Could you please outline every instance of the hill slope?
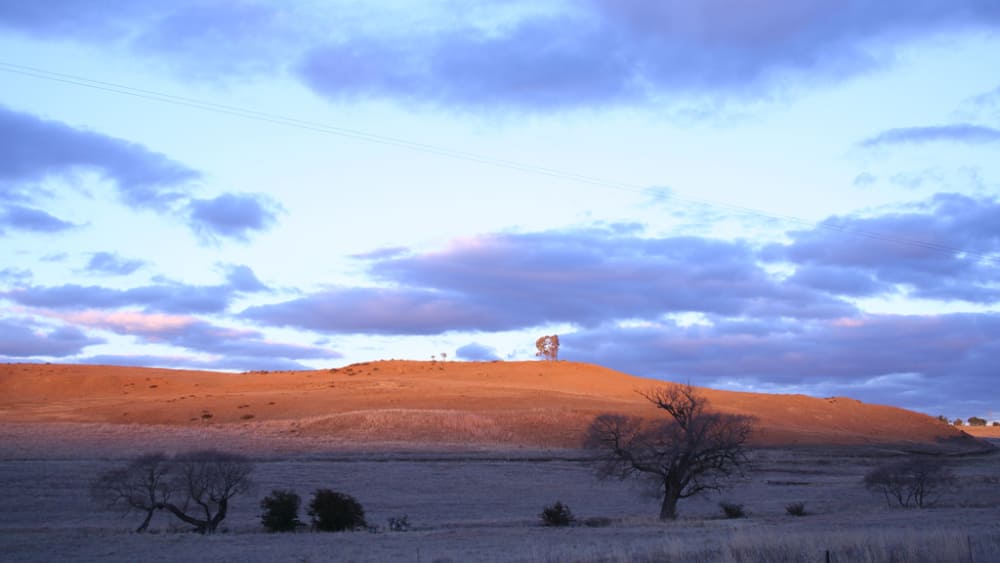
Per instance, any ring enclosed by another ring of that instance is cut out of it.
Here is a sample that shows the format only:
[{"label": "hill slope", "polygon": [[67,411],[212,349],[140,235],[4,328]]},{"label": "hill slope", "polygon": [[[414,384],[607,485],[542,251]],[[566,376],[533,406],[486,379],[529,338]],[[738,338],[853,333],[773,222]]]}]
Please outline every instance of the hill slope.
[{"label": "hill slope", "polygon": [[[592,365],[567,362],[495,362],[491,363],[378,361],[328,371],[223,373],[108,366],[0,364],[0,423],[82,423],[161,425],[186,432],[230,430],[241,433],[278,432],[299,439],[334,439],[340,445],[386,444],[527,447],[577,447],[586,426],[598,413],[617,412],[647,416],[663,416],[635,392],[664,384],[660,381],[640,378]],[[702,389],[712,408],[727,412],[750,414],[760,419],[753,441],[760,445],[827,444],[929,444],[967,439],[963,433],[926,415],[892,407],[866,404],[847,398],[818,399],[804,396],[744,393]]]}]

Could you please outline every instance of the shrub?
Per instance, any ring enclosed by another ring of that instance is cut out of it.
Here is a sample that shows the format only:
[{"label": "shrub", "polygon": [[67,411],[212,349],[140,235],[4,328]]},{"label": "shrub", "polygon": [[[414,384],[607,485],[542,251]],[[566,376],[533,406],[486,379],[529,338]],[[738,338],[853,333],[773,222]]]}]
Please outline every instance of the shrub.
[{"label": "shrub", "polygon": [[298,513],[301,503],[301,497],[292,490],[274,490],[261,501],[260,505],[263,512],[260,517],[263,525],[269,532],[287,532],[294,531],[301,523],[298,518]]},{"label": "shrub", "polygon": [[791,503],[785,507],[786,511],[789,515],[796,516],[806,516],[805,504],[802,502],[798,502],[796,503]]},{"label": "shrub", "polygon": [[544,526],[568,526],[573,523],[575,519],[569,507],[558,500],[555,504],[545,507],[540,515]]},{"label": "shrub", "polygon": [[968,418],[968,426],[986,426],[987,421],[985,419],[978,417],[974,416]]},{"label": "shrub", "polygon": [[963,426],[963,420],[959,418],[956,418],[953,423],[954,426]]},{"label": "shrub", "polygon": [[336,531],[353,530],[367,527],[363,508],[359,502],[349,495],[327,489],[318,489],[311,500],[308,513],[311,517],[313,528],[322,531]]},{"label": "shrub", "polygon": [[411,530],[411,525],[408,520],[408,515],[401,515],[403,516],[390,517],[388,518],[389,530],[394,531],[403,532]]},{"label": "shrub", "polygon": [[746,516],[743,505],[725,502],[721,502],[719,505],[726,517],[731,519],[738,518],[742,518]]},{"label": "shrub", "polygon": [[953,474],[941,461],[925,459],[911,459],[876,467],[865,476],[863,482],[868,489],[882,493],[889,507],[894,502],[902,507],[908,507],[911,503],[920,508],[932,503],[936,498],[940,491],[953,483],[955,479]]}]

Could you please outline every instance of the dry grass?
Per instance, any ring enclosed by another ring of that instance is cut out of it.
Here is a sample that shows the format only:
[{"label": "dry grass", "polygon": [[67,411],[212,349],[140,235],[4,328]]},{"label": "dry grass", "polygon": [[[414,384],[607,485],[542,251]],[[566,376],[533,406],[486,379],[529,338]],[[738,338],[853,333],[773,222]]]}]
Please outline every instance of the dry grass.
[{"label": "dry grass", "polygon": [[[963,457],[953,461],[962,486],[938,508],[926,510],[889,509],[860,484],[868,467],[888,454],[870,451],[781,449],[754,452],[755,466],[744,480],[735,482],[724,498],[747,506],[749,518],[728,521],[718,511],[719,496],[690,499],[680,504],[681,520],[667,524],[656,520],[657,500],[641,496],[642,488],[626,484],[594,482],[587,464],[570,458],[529,451],[511,461],[511,453],[476,452],[320,454],[259,457],[256,462],[257,495],[237,498],[225,523],[226,533],[207,538],[184,533],[163,513],[153,519],[154,534],[132,535],[133,520],[95,510],[86,493],[87,480],[118,461],[77,454],[65,459],[8,459],[0,462],[0,495],[6,507],[0,514],[0,552],[7,561],[169,561],[214,559],[219,561],[434,560],[469,561],[775,561],[822,561],[827,549],[833,561],[967,561],[970,544],[976,563],[997,561],[1000,547],[1000,491],[991,482],[1000,461],[998,455]],[[379,533],[273,535],[262,532],[258,519],[258,498],[276,488],[293,488],[305,497],[322,486],[350,493],[363,504],[370,521],[383,527]],[[539,509],[557,498],[571,506],[581,525],[556,530],[539,525]],[[407,513],[412,531],[388,532],[388,518]],[[790,502],[807,502],[811,516],[792,519],[784,510]],[[607,519],[600,528],[582,525],[590,518]]]}]

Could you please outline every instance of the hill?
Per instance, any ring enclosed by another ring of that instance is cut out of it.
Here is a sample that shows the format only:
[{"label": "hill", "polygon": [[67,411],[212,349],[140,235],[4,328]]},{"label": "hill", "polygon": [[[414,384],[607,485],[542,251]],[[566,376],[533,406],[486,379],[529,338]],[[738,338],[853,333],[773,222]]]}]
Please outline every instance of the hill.
[{"label": "hill", "polygon": [[[406,446],[578,448],[584,429],[597,413],[618,412],[647,416],[663,416],[636,393],[665,382],[632,376],[594,365],[566,362],[424,362],[391,360],[357,364],[338,369],[316,371],[228,373],[111,366],[36,364],[0,364],[0,424],[102,424],[133,428],[138,436],[146,426],[185,436],[224,433],[266,441],[268,435],[289,444],[313,441],[335,447],[360,447],[387,444]],[[952,444],[959,449],[979,443],[953,427],[928,416],[895,407],[865,404],[849,398],[820,399],[801,395],[760,394],[701,389],[714,410],[757,416],[759,422],[752,442],[759,445],[910,445]]]}]

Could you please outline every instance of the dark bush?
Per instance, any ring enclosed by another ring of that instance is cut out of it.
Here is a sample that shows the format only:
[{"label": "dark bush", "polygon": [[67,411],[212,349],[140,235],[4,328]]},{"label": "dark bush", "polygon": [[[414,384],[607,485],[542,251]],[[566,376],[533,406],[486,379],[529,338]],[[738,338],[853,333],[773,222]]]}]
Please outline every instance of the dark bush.
[{"label": "dark bush", "polygon": [[555,504],[545,507],[540,515],[542,521],[545,526],[568,526],[573,523],[575,519],[569,507],[558,500]]},{"label": "dark bush", "polygon": [[978,426],[982,427],[986,426],[987,422],[985,419],[979,417],[973,416],[974,417],[969,417],[967,422],[969,426]]},{"label": "dark bush", "polygon": [[742,504],[737,504],[725,502],[721,502],[719,505],[723,512],[727,518],[742,518],[746,516],[744,509]]},{"label": "dark bush", "polygon": [[911,503],[920,508],[930,505],[943,490],[955,482],[954,474],[940,460],[922,459],[918,458],[901,461],[879,466],[867,473],[863,481],[868,489],[882,493],[889,506],[894,502],[902,507],[909,507]]},{"label": "dark bush", "polygon": [[327,489],[318,489],[314,494],[309,506],[308,514],[311,518],[313,527],[320,531],[339,531],[360,529],[367,527],[363,508],[359,502],[349,495]]},{"label": "dark bush", "polygon": [[262,510],[261,521],[264,527],[270,532],[287,532],[294,531],[301,523],[298,518],[298,513],[301,503],[301,497],[292,490],[274,490],[261,501],[260,505]]},{"label": "dark bush", "polygon": [[806,516],[805,504],[802,502],[798,502],[796,503],[792,503],[786,506],[786,511],[789,515],[798,516]]}]

